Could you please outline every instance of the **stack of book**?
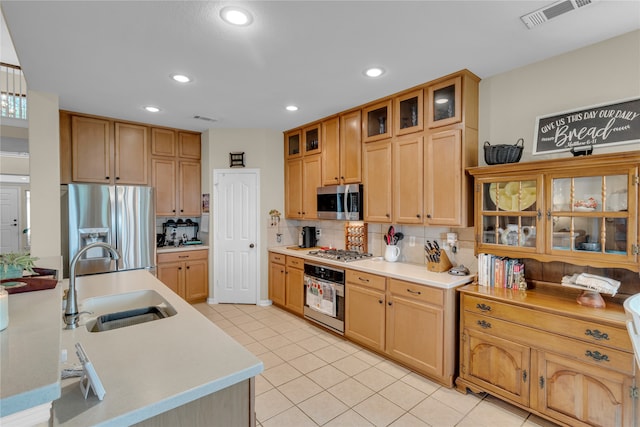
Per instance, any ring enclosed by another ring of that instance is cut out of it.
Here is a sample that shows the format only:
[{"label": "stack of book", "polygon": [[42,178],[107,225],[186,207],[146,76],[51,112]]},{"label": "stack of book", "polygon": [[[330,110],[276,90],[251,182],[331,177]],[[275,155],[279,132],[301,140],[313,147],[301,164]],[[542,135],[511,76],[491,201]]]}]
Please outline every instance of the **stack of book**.
[{"label": "stack of book", "polygon": [[488,254],[480,253],[478,256],[478,285],[491,287],[513,289],[519,289],[526,288],[526,283],[524,279],[525,270],[524,265],[520,260]]}]

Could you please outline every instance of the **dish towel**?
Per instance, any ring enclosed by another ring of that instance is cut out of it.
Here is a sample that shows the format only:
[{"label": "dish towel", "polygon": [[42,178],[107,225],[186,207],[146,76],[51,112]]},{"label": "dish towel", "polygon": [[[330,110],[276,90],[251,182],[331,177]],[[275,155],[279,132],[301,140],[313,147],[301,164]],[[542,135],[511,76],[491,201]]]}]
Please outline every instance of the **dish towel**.
[{"label": "dish towel", "polygon": [[336,306],[335,302],[336,296],[335,285],[331,283],[317,280],[309,277],[305,278],[306,298],[306,302],[309,307],[317,311],[328,315],[334,317],[336,316]]}]

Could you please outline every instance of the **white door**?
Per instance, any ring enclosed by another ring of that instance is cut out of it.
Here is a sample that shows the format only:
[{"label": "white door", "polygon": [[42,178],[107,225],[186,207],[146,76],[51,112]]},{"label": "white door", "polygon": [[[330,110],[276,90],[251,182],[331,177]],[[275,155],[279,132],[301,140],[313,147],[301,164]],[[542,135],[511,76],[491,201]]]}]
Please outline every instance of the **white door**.
[{"label": "white door", "polygon": [[213,171],[214,192],[213,203],[214,227],[214,301],[220,303],[239,303],[256,304],[258,299],[259,283],[258,251],[259,245],[259,169],[223,169]]},{"label": "white door", "polygon": [[15,252],[20,251],[19,192],[19,188],[15,187],[0,187],[0,253]]}]

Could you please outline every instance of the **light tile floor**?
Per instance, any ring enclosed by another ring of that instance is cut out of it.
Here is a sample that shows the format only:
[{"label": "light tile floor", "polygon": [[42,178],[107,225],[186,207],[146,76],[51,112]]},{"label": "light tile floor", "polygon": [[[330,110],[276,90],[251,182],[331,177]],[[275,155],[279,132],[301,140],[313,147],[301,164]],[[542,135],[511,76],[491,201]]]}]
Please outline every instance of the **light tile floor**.
[{"label": "light tile floor", "polygon": [[264,372],[256,378],[256,410],[257,424],[262,427],[349,426],[456,426],[468,427],[553,426],[556,425],[490,396],[464,395],[453,389],[449,389],[412,372],[361,347],[323,330],[279,308],[229,304],[209,305],[204,303],[194,305],[204,315],[262,360],[264,364]]}]

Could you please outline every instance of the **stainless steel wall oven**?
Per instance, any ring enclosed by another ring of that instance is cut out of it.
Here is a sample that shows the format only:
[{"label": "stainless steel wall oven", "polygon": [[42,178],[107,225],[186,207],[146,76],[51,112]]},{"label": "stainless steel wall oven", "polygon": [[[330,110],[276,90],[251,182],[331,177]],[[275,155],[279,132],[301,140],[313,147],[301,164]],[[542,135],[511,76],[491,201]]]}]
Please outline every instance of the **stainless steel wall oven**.
[{"label": "stainless steel wall oven", "polygon": [[340,334],[344,334],[345,304],[345,271],[335,268],[308,263],[304,264],[304,295],[305,299],[304,308],[304,317],[329,329]]}]

